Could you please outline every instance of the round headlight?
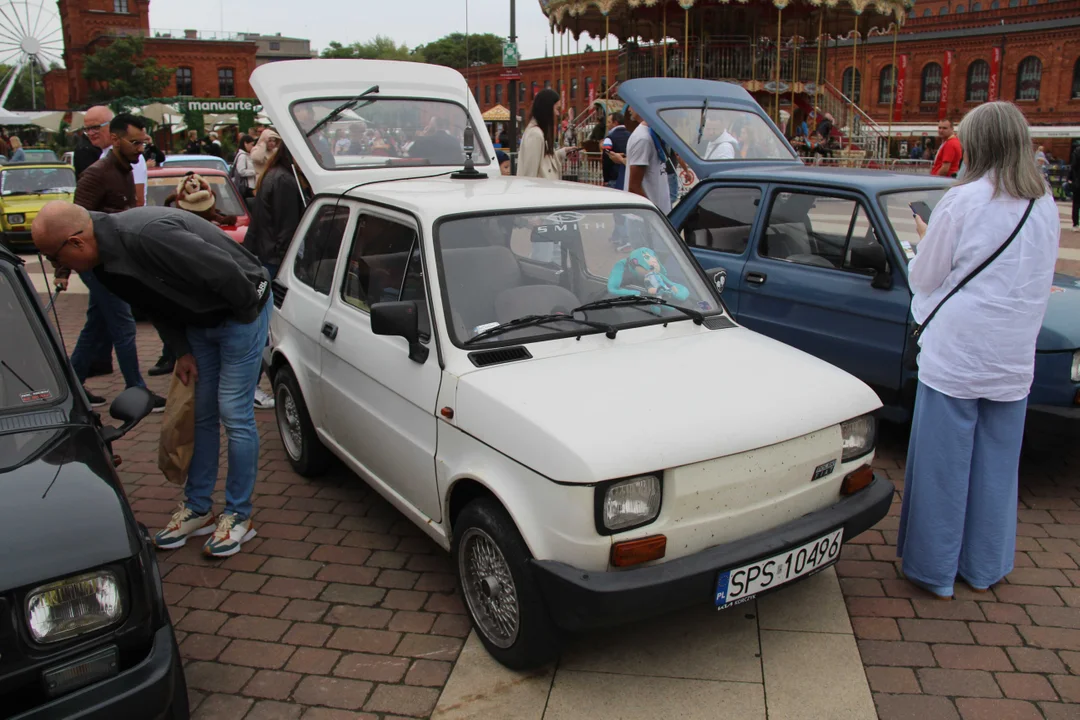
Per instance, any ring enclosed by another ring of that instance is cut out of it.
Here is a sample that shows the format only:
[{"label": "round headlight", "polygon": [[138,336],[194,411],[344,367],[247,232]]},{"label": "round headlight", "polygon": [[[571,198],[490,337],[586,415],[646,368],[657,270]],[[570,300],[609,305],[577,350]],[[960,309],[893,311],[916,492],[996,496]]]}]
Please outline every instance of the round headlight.
[{"label": "round headlight", "polygon": [[876,421],[872,415],[864,415],[841,424],[843,445],[842,462],[848,462],[868,454],[874,449],[876,440]]},{"label": "round headlight", "polygon": [[40,587],[31,592],[27,600],[27,623],[33,639],[40,643],[51,643],[104,628],[120,620],[123,614],[123,599],[120,584],[115,574],[110,571],[100,571],[79,576]]}]

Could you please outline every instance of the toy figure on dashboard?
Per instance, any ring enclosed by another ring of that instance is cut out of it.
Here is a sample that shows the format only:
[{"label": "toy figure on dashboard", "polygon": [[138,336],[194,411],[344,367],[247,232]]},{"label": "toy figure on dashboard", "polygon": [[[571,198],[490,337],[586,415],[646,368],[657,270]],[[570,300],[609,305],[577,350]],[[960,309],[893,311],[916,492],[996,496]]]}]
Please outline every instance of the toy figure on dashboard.
[{"label": "toy figure on dashboard", "polygon": [[637,248],[626,258],[615,263],[609,276],[608,291],[614,295],[652,295],[668,300],[686,300],[689,296],[688,288],[669,279],[665,268],[650,248]]}]

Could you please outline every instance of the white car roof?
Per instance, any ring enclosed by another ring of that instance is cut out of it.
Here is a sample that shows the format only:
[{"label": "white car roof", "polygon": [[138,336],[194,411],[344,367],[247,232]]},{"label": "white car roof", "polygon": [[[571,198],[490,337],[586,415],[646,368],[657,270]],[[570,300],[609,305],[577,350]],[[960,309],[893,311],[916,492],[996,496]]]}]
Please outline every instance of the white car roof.
[{"label": "white car roof", "polygon": [[527,211],[534,208],[568,208],[594,205],[654,207],[647,199],[632,193],[579,183],[520,177],[500,177],[481,180],[458,180],[446,177],[380,182],[352,189],[348,186],[333,189],[329,194],[346,192],[349,197],[385,205],[411,213],[431,222],[443,216],[474,212]]}]

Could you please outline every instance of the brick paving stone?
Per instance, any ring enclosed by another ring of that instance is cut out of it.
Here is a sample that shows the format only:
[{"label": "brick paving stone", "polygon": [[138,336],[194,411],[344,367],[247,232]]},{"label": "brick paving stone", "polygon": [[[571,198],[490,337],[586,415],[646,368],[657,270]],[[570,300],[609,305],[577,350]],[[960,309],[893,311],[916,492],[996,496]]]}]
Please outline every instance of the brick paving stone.
[{"label": "brick paving stone", "polygon": [[1077,707],[1071,704],[1057,703],[1041,702],[1037,704],[1047,720],[1076,720],[1077,714]]},{"label": "brick paving stone", "polygon": [[444,660],[451,661],[455,660],[463,644],[461,640],[454,638],[438,636],[414,634],[407,634],[393,653],[401,656],[435,660]]},{"label": "brick paving stone", "polygon": [[959,644],[974,644],[975,641],[965,622],[947,620],[900,619],[897,624],[904,640],[919,642],[932,642]]},{"label": "brick paving stone", "polygon": [[165,578],[171,583],[192,586],[214,588],[219,587],[230,574],[228,570],[208,566],[186,565],[177,565]]},{"label": "brick paving stone", "polygon": [[263,700],[256,703],[245,717],[245,720],[299,720],[304,709],[302,706],[268,700]]},{"label": "brick paving stone", "polygon": [[282,577],[274,577],[262,587],[260,593],[277,597],[306,599],[315,600],[325,587],[326,583],[322,582]]},{"label": "brick paving stone", "polygon": [[360,713],[350,712],[326,708],[314,707],[307,709],[300,720],[379,720],[377,715],[366,713]]},{"label": "brick paving stone", "polygon": [[180,644],[180,651],[183,658],[195,660],[215,660],[229,643],[230,639],[209,635],[191,633]]},{"label": "brick paving stone", "polygon": [[269,578],[267,576],[254,573],[242,572],[232,572],[230,576],[222,584],[221,588],[224,590],[240,592],[256,592],[266,583]]},{"label": "brick paving stone", "polygon": [[1006,624],[982,623],[971,622],[968,627],[978,643],[982,645],[1015,646],[1019,646],[1024,643],[1014,627]]},{"label": "brick paving stone", "polygon": [[1054,588],[1018,585],[1000,585],[994,588],[994,593],[1001,602],[1028,605],[1039,605],[1060,606],[1064,604],[1061,598]]},{"label": "brick paving stone", "polygon": [[443,614],[439,616],[430,632],[436,635],[445,635],[462,638],[467,637],[471,629],[471,623],[467,616],[450,614]]},{"label": "brick paving stone", "polygon": [[394,615],[389,624],[388,628],[393,631],[416,633],[428,633],[433,626],[438,616],[432,613],[404,611],[397,611]]},{"label": "brick paving stone", "polygon": [[912,605],[918,617],[923,618],[951,620],[980,621],[984,619],[983,613],[976,602],[958,600],[944,601],[937,599],[926,599],[918,598],[912,600]]},{"label": "brick paving stone", "polygon": [[395,613],[388,609],[346,605],[337,605],[332,607],[326,615],[325,622],[335,625],[343,625],[376,629],[385,629]]},{"label": "brick paving stone", "polygon": [[332,583],[340,583],[360,585],[369,585],[374,583],[380,572],[378,569],[355,565],[335,563],[326,566],[320,570],[316,576],[316,580]]},{"label": "brick paving stone", "polygon": [[405,683],[411,685],[429,686],[441,688],[446,682],[453,667],[452,663],[432,660],[414,660],[405,677]]},{"label": "brick paving stone", "polygon": [[901,634],[896,620],[892,618],[850,617],[854,634],[858,638],[868,640],[901,640]]},{"label": "brick paving stone", "polygon": [[398,610],[418,610],[423,607],[428,597],[427,593],[408,590],[389,590],[386,595],[381,604],[382,607]]},{"label": "brick paving stone", "polygon": [[312,601],[300,599],[295,599],[290,601],[286,607],[279,615],[280,619],[308,622],[319,622],[323,617],[330,606],[329,603],[318,601]]},{"label": "brick paving stone", "polygon": [[333,671],[334,675],[353,679],[368,680],[377,682],[396,683],[401,681],[409,667],[410,661],[406,658],[382,655],[374,655],[362,653],[354,653],[343,656]]},{"label": "brick paving stone", "polygon": [[465,615],[465,608],[463,602],[458,594],[446,594],[432,593],[424,607],[425,610],[433,612],[441,612]]},{"label": "brick paving stone", "polygon": [[216,633],[229,618],[226,614],[214,611],[195,610],[190,612],[181,620],[175,623],[176,628],[186,632],[212,634]]},{"label": "brick paving stone", "polygon": [[302,560],[308,558],[317,546],[306,542],[272,538],[266,540],[259,548],[259,554],[264,554],[280,558],[288,558]]},{"label": "brick paving stone", "polygon": [[277,669],[282,667],[294,651],[294,647],[289,645],[237,639],[232,641],[219,658],[220,662],[251,667],[267,669]]},{"label": "brick paving stone", "polygon": [[272,618],[277,616],[289,602],[285,599],[257,594],[243,593],[234,593],[221,605],[220,610],[224,612]]},{"label": "brick paving stone", "polygon": [[289,698],[293,689],[301,679],[302,675],[292,672],[273,670],[259,670],[244,687],[242,691],[246,696],[276,700],[285,700]]},{"label": "brick paving stone", "polygon": [[995,673],[995,679],[1007,698],[1027,700],[1047,700],[1051,701],[1059,699],[1057,694],[1044,676],[1037,674],[1013,673]]},{"label": "brick paving stone", "polygon": [[198,587],[191,589],[183,598],[174,604],[179,607],[209,610],[217,609],[220,604],[230,595],[229,590]]},{"label": "brick paving stone", "polygon": [[1059,628],[1030,626],[1018,626],[1018,630],[1028,644],[1032,646],[1050,649],[1080,651],[1080,631]]},{"label": "brick paving stone", "polygon": [[919,681],[924,692],[935,695],[952,696],[986,697],[991,698],[1002,697],[1002,693],[990,672],[979,670],[963,670],[940,668],[922,668],[917,671]]},{"label": "brick paving stone", "polygon": [[456,579],[454,575],[446,573],[425,572],[421,574],[413,589],[426,592],[448,592],[454,590],[456,586]]},{"label": "brick paving stone", "polygon": [[983,612],[988,622],[1018,625],[1031,625],[1031,620],[1022,606],[1007,604],[982,602],[979,607]]},{"label": "brick paving stone", "polygon": [[1076,629],[1080,629],[1080,608],[1070,607],[1050,607],[1033,605],[1026,608],[1029,615],[1037,625]]},{"label": "brick paving stone", "polygon": [[322,563],[317,561],[279,557],[270,557],[260,568],[260,573],[305,579],[311,579],[322,567]]},{"label": "brick paving stone", "polygon": [[937,665],[929,645],[925,643],[907,642],[894,642],[863,640],[859,640],[858,645],[865,665],[903,666],[912,667],[932,667]]},{"label": "brick paving stone", "polygon": [[1009,671],[1013,669],[1008,657],[1001,648],[993,647],[950,645],[936,645],[932,648],[940,666],[945,668],[1002,671]]},{"label": "brick paving stone", "polygon": [[1080,677],[1073,675],[1054,675],[1049,677],[1051,682],[1063,701],[1074,703],[1080,703]]},{"label": "brick paving stone", "polygon": [[283,637],[281,642],[294,645],[318,647],[322,647],[334,629],[325,624],[307,623],[295,623]]},{"label": "brick paving stone", "polygon": [[367,606],[372,606],[380,603],[388,592],[384,589],[358,585],[350,585],[338,583],[331,583],[321,594],[319,599],[330,603],[346,603]]},{"label": "brick paving stone", "polygon": [[1009,583],[1015,585],[1026,585],[1051,587],[1056,586],[1069,586],[1070,584],[1061,570],[1055,569],[1023,568],[1017,568],[1008,577]]},{"label": "brick paving stone", "polygon": [[279,640],[291,624],[284,620],[263,617],[237,616],[228,620],[221,628],[219,632],[222,636],[245,639],[260,640],[271,642]]},{"label": "brick paving stone", "polygon": [[[1059,657],[1068,667],[1070,672],[1074,674],[1080,675],[1080,652],[1070,651],[1060,651],[1055,657]],[[1045,672],[1060,673],[1065,671],[1060,669],[1039,670]],[[1039,650],[1038,652],[1045,652],[1049,653],[1050,651]]]},{"label": "brick paving stone", "polygon": [[287,671],[304,674],[313,674],[320,675],[329,674],[337,662],[342,653],[334,650],[299,647],[291,657],[285,668]]},{"label": "brick paving stone", "polygon": [[327,648],[381,654],[389,654],[393,652],[401,636],[400,633],[369,629],[349,628],[338,628],[327,642]]},{"label": "brick paving stone", "polygon": [[956,704],[961,713],[963,720],[1043,720],[1042,715],[1034,704],[1025,701],[1004,699],[990,699],[958,698]]},{"label": "brick paving stone", "polygon": [[238,693],[241,689],[254,674],[254,670],[244,667],[223,664],[215,662],[196,661],[186,664],[184,670],[188,686],[195,689],[209,692],[230,693]]},{"label": "brick paving stone", "polygon": [[925,695],[906,695],[875,693],[874,699],[879,715],[879,720],[960,720],[960,716],[951,700],[947,698]]},{"label": "brick paving stone", "polygon": [[[295,525],[276,523],[261,523],[258,528],[259,536],[266,538],[292,540],[297,541],[305,539],[312,531],[310,527]],[[259,489],[266,490],[265,485]]]},{"label": "brick paving stone", "polygon": [[850,561],[840,560],[836,566],[836,572],[842,577],[880,578],[893,578],[897,577],[896,567],[892,563],[873,561]]},{"label": "brick paving stone", "polygon": [[909,600],[892,598],[854,597],[847,600],[848,611],[851,616],[903,618],[915,618],[915,613]]},{"label": "brick paving stone", "polygon": [[[1033,648],[1019,647],[1008,647],[1006,650],[1016,669],[1021,672],[1036,673],[1062,673],[1066,672],[1061,658],[1051,651]],[[1080,671],[1080,662],[1072,671],[1075,672]],[[1080,654],[1076,655],[1080,661]]]},{"label": "brick paving stone", "polygon": [[363,565],[371,555],[370,551],[363,549],[326,545],[322,545],[313,552],[311,556],[311,560],[325,563],[333,563],[357,565]]},{"label": "brick paving stone", "polygon": [[327,706],[342,709],[357,710],[361,708],[371,691],[373,686],[370,682],[331,677],[309,676],[303,678],[293,693],[293,698],[302,704]]},{"label": "brick paving stone", "polygon": [[380,587],[403,590],[410,590],[415,586],[420,575],[414,572],[405,570],[384,570],[379,573],[376,585]]},{"label": "brick paving stone", "polygon": [[427,688],[396,685],[379,685],[364,707],[365,710],[377,712],[389,712],[416,717],[426,717],[434,707],[440,693],[436,690]]},{"label": "brick paving stone", "polygon": [[878,693],[911,693],[916,694],[921,692],[919,683],[913,670],[909,668],[897,667],[865,667],[868,682],[872,691]]},{"label": "brick paving stone", "polygon": [[196,711],[192,716],[192,720],[233,720],[244,716],[253,703],[251,699],[221,694],[213,694],[202,701]]}]

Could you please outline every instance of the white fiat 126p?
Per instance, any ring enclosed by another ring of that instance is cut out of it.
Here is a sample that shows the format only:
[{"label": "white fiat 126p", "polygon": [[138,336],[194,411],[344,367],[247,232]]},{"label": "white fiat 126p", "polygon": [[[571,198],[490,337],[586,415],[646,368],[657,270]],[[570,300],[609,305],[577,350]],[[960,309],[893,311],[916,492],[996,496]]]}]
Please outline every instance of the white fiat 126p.
[{"label": "white fiat 126p", "polygon": [[[291,464],[303,475],[319,474],[335,456],[451,553],[471,620],[490,654],[511,668],[535,667],[556,655],[561,631],[620,623],[695,604],[732,606],[835,563],[843,543],[875,524],[888,510],[894,487],[872,471],[878,398],[870,388],[833,366],[736,325],[724,308],[717,284],[700,270],[663,215],[637,195],[578,184],[501,177],[479,111],[461,74],[425,64],[339,60],[270,63],[256,69],[251,82],[311,186],[313,196],[276,278],[271,343],[265,356],[273,384],[278,425]],[[755,104],[734,103],[759,130],[783,138]],[[466,149],[471,128],[477,128],[475,147]]]}]

